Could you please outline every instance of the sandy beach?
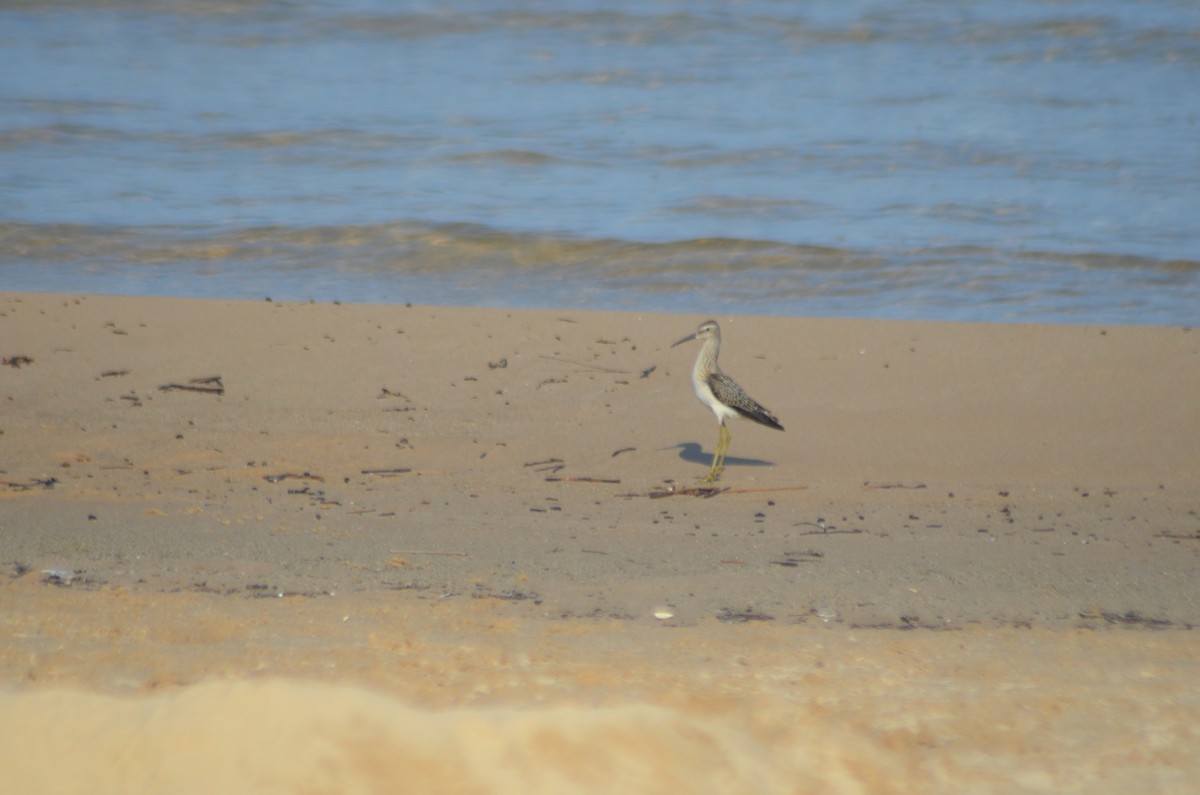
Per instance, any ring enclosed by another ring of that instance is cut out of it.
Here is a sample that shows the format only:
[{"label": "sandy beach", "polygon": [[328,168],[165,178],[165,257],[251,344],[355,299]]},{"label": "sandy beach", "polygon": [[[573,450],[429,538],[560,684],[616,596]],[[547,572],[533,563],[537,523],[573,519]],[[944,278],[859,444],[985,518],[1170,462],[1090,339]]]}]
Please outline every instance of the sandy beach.
[{"label": "sandy beach", "polygon": [[1187,328],[990,325],[722,316],[722,367],[782,420],[786,432],[736,422],[726,470],[714,492],[696,492],[718,439],[715,419],[691,394],[690,373],[699,345],[669,347],[706,317],[696,316],[0,293],[0,791],[57,793],[324,792],[1186,793],[1200,780],[1200,514],[1200,333]]}]

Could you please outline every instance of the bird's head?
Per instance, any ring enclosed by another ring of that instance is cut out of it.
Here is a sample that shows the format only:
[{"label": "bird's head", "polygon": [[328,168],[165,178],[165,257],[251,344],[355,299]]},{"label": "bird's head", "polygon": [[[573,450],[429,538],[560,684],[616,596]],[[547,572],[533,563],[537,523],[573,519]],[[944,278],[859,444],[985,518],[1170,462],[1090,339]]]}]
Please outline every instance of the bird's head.
[{"label": "bird's head", "polygon": [[716,320],[707,320],[698,327],[697,331],[675,342],[671,347],[675,347],[679,345],[696,339],[703,340],[714,338],[719,341],[720,339],[720,330]]}]

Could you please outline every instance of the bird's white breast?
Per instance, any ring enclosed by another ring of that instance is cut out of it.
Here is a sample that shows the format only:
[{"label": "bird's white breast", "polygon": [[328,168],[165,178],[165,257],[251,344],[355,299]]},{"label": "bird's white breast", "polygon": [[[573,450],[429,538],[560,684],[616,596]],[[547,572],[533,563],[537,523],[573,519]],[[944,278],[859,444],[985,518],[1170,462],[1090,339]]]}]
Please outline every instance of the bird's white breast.
[{"label": "bird's white breast", "polygon": [[702,360],[698,359],[692,374],[692,384],[694,392],[700,402],[707,405],[721,423],[728,419],[738,416],[737,412],[719,401],[709,385],[707,375]]}]

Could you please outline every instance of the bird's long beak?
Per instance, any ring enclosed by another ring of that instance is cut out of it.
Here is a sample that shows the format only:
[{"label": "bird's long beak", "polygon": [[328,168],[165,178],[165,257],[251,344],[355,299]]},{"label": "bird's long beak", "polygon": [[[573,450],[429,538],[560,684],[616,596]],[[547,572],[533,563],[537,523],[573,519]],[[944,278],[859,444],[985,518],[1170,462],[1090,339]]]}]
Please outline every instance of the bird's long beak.
[{"label": "bird's long beak", "polygon": [[697,337],[697,333],[693,333],[679,340],[671,345],[672,348],[687,342],[694,341]]}]

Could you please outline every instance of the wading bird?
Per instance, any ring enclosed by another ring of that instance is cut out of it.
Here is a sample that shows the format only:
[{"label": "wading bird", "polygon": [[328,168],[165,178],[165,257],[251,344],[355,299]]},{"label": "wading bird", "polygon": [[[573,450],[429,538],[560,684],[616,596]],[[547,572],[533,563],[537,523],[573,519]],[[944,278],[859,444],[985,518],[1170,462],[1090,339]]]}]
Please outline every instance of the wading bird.
[{"label": "wading bird", "polygon": [[712,483],[718,479],[724,468],[724,461],[731,439],[731,433],[726,424],[727,419],[740,416],[778,430],[784,430],[778,419],[769,411],[747,394],[743,389],[721,370],[717,362],[720,350],[721,335],[717,321],[709,320],[701,324],[696,332],[674,343],[671,348],[696,339],[702,340],[703,344],[693,369],[692,378],[693,388],[697,398],[713,412],[719,423],[719,436],[716,450],[708,475],[703,482]]}]

